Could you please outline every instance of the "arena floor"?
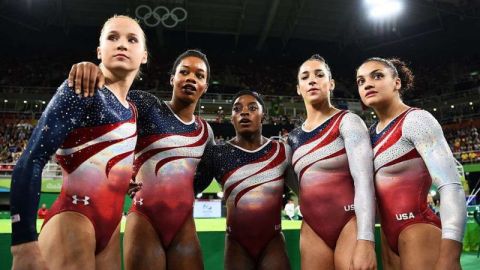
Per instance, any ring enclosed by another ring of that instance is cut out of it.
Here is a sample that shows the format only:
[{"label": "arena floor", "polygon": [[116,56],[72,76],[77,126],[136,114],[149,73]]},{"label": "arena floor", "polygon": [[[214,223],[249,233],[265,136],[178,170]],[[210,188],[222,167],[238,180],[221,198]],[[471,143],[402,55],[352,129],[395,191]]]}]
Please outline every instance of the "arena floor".
[{"label": "arena floor", "polygon": [[[218,219],[196,219],[195,221],[201,244],[204,258],[205,269],[212,270],[223,270],[224,235],[225,227],[225,218]],[[287,249],[292,266],[292,269],[300,269],[300,256],[298,247],[299,233],[301,222],[284,220],[282,223],[283,230],[287,243]],[[11,256],[9,251],[11,227],[9,219],[0,219],[0,269],[11,269]],[[477,252],[463,252],[461,259],[461,263],[463,270],[476,270],[480,269],[480,258],[477,258]],[[37,224],[38,230],[43,222],[38,219]],[[376,238],[379,234],[379,225],[377,225],[376,232]],[[122,226],[121,230],[123,233],[125,222],[122,222]],[[377,244],[377,254],[379,254],[378,246],[381,246]],[[378,258],[380,264],[382,259]],[[378,269],[382,269],[381,264]]]}]

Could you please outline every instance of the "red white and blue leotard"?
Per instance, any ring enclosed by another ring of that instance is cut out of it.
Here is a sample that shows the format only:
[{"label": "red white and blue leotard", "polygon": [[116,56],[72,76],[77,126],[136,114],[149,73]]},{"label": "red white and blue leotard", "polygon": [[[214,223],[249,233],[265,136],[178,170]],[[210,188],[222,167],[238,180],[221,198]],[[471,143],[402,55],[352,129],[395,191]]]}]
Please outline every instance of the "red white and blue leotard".
[{"label": "red white and blue leotard", "polygon": [[355,215],[357,216],[358,239],[374,241],[374,197],[372,151],[366,126],[358,116],[347,111],[339,111],[326,121],[312,130],[308,131],[298,127],[290,133],[288,141],[293,150],[292,163],[300,183],[300,206],[305,221],[330,248],[334,249],[341,231],[347,222]]},{"label": "red white and blue leotard", "polygon": [[205,120],[195,116],[190,123],[183,122],[170,108],[165,102],[159,100],[151,94],[141,91],[130,91],[129,98],[137,105],[139,113],[138,123],[139,137],[135,152],[135,180],[143,183],[143,187],[134,197],[131,211],[139,213],[146,217],[155,229],[161,240],[164,247],[169,247],[171,242],[183,224],[193,213],[194,193],[193,184],[195,171],[206,146],[213,141],[213,132]]},{"label": "red white and blue leotard", "polygon": [[[369,129],[374,150],[374,157],[376,192],[381,218],[382,227],[391,249],[398,254],[398,238],[400,234],[407,226],[417,223],[426,223],[442,228],[442,237],[462,242],[466,215],[464,191],[461,186],[452,154],[447,144],[440,126],[431,114],[422,110],[410,108],[395,118],[380,132],[376,131],[377,123]],[[441,221],[427,205],[427,194],[433,181],[438,188],[442,201],[440,210]]]},{"label": "red white and blue leotard", "polygon": [[100,89],[92,98],[84,99],[78,96],[64,83],[57,91],[42,115],[22,156],[15,167],[12,179],[12,194],[11,198],[13,230],[12,243],[16,244],[36,240],[35,220],[40,188],[42,168],[56,150],[56,158],[63,171],[63,183],[60,195],[51,207],[45,219],[44,225],[56,214],[66,211],[73,211],[85,215],[92,223],[95,229],[96,249],[97,254],[104,249],[121,220],[124,200],[132,174],[134,153],[137,136],[135,106],[130,103],[128,109],[122,105],[111,91],[106,88]]},{"label": "red white and blue leotard", "polygon": [[277,141],[269,141],[256,150],[250,151],[229,143],[222,145],[213,145],[208,147],[197,171],[196,181],[210,183],[213,176],[222,185],[227,208],[227,234],[237,242],[251,255],[253,259],[257,260],[267,245],[281,231],[281,221],[282,197],[286,170],[289,163],[290,150],[288,145]]}]

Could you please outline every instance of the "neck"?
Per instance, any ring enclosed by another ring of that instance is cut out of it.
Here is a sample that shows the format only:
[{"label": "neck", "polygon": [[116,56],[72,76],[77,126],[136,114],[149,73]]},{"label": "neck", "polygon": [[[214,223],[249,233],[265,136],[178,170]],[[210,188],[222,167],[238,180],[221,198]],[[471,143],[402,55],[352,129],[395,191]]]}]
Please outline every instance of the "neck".
[{"label": "neck", "polygon": [[307,119],[305,120],[305,124],[306,128],[313,127],[324,121],[339,110],[331,105],[330,101],[328,98],[327,100],[320,102],[316,104],[306,103],[305,101],[305,105],[307,113]]},{"label": "neck", "polygon": [[404,102],[400,99],[394,99],[389,103],[382,106],[375,107],[374,110],[379,119],[379,123],[381,127],[388,123],[404,111],[408,109],[410,107],[403,103]]},{"label": "neck", "polygon": [[117,98],[124,106],[128,106],[126,98],[129,90],[132,84],[135,77],[136,72],[124,72],[126,71],[118,72],[112,71],[107,69],[101,64],[101,70],[105,77],[105,84],[113,93]]},{"label": "neck", "polygon": [[242,134],[236,133],[236,137],[233,138],[230,142],[245,149],[250,150],[252,151],[257,149],[263,145],[267,140],[266,138],[261,135],[261,131],[257,133],[247,134]]},{"label": "neck", "polygon": [[193,115],[196,107],[196,103],[189,103],[179,100],[178,98],[172,97],[172,98],[168,103],[173,112],[181,119],[185,122],[189,122],[193,119]]}]

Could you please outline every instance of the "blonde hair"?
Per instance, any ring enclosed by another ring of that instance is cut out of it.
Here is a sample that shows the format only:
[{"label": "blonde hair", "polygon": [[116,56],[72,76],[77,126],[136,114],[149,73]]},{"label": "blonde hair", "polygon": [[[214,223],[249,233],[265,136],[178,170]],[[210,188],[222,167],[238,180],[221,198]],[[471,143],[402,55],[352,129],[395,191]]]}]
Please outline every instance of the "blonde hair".
[{"label": "blonde hair", "polygon": [[106,20],[102,27],[100,32],[99,43],[100,45],[103,35],[104,37],[105,28],[108,23],[115,19],[120,18],[128,19],[134,22],[140,27],[142,34],[142,39],[145,50],[146,51],[148,52],[147,47],[147,41],[145,33],[141,27],[139,22],[138,20],[127,15],[118,15],[116,14]]}]

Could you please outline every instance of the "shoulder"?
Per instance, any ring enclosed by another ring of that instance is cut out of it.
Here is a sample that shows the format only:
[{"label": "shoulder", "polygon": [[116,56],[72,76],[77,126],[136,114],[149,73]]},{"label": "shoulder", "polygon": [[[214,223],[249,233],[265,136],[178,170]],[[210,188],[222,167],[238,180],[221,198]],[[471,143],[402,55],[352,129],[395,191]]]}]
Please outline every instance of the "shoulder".
[{"label": "shoulder", "polygon": [[367,130],[367,128],[362,118],[356,114],[355,114],[351,112],[347,111],[344,115],[342,119],[340,124],[340,128],[341,130],[350,129],[356,129],[356,130],[360,128],[363,130]]},{"label": "shoulder", "polygon": [[81,99],[81,97],[75,93],[74,89],[71,87],[69,87],[67,81],[64,81],[57,89],[55,95],[56,96],[61,96],[67,98],[72,98]]},{"label": "shoulder", "polygon": [[412,110],[405,115],[404,128],[413,127],[416,129],[431,128],[440,126],[439,122],[438,122],[432,114],[427,111],[419,109],[410,109]]},{"label": "shoulder", "polygon": [[356,114],[349,111],[346,111],[341,121],[342,124],[364,124],[364,122],[362,118]]},{"label": "shoulder", "polygon": [[140,90],[130,90],[128,94],[128,99],[134,103],[138,108],[146,108],[150,107],[154,104],[161,104],[161,101],[154,95],[150,93]]},{"label": "shoulder", "polygon": [[280,141],[275,141],[277,140],[271,142],[277,144],[285,150],[285,152],[287,155],[288,156],[290,155],[292,151],[291,152],[291,148],[289,144],[287,143],[289,142]]},{"label": "shoulder", "polygon": [[301,128],[302,127],[299,127],[295,128],[291,131],[289,132],[287,141],[290,145],[291,140],[292,140],[298,137],[303,131]]},{"label": "shoulder", "polygon": [[93,98],[87,97],[89,98],[83,98],[83,96],[77,95],[74,90],[74,89],[68,86],[67,81],[65,81],[57,88],[56,92],[49,103],[46,109],[45,110],[58,108],[58,106],[64,107],[63,106],[76,108],[77,109],[82,109],[77,105],[80,103],[84,103],[84,101],[88,101],[92,99]]},{"label": "shoulder", "polygon": [[438,121],[434,118],[432,114],[424,110],[414,109],[409,112],[406,116],[402,127],[402,131],[405,135],[408,138],[415,141],[418,140],[422,141],[425,139],[431,139],[436,138],[443,137],[443,131]]}]

